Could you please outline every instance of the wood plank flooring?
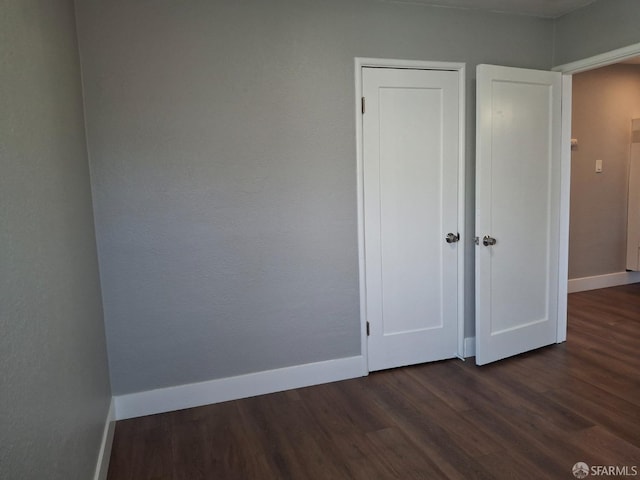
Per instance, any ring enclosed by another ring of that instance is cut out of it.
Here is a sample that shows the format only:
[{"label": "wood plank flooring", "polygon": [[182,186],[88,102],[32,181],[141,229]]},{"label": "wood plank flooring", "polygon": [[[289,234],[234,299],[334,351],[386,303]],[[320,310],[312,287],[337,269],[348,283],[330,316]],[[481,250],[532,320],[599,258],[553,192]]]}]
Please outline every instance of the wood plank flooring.
[{"label": "wood plank flooring", "polygon": [[640,284],[631,285],[569,295],[568,341],[483,367],[475,367],[473,359],[445,361],[375,373],[368,377],[124,421],[117,422],[108,480],[185,480],[352,479],[356,480],[397,479],[572,479],[571,468],[579,460],[591,465],[637,466],[640,471]]}]

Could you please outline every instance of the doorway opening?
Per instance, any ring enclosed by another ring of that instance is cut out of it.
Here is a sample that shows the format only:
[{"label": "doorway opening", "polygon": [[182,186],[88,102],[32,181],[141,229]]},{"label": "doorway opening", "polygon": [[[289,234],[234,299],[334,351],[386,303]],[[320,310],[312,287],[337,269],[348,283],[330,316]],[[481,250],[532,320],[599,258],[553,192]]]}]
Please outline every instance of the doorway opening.
[{"label": "doorway opening", "polygon": [[572,130],[569,262],[569,293],[640,281],[638,270],[638,234],[628,235],[637,229],[638,203],[635,193],[640,185],[633,185],[638,173],[637,166],[631,164],[634,145],[632,136],[634,119],[640,131],[640,56],[625,61],[572,75]]},{"label": "doorway opening", "polygon": [[[567,293],[590,290],[640,282],[640,272],[627,272],[625,267],[618,272],[580,277],[585,273],[580,272],[575,265],[575,261],[579,259],[582,253],[574,248],[570,255],[570,224],[574,227],[571,233],[574,241],[581,232],[575,222],[584,220],[578,217],[571,219],[571,215],[577,213],[570,210],[570,193],[572,189],[572,166],[576,168],[576,177],[582,173],[595,182],[605,183],[604,176],[607,165],[615,167],[615,163],[604,161],[599,152],[590,152],[589,141],[582,143],[576,130],[575,138],[572,134],[572,125],[573,115],[565,115],[563,122],[563,205],[561,223],[561,248],[565,256],[560,263],[561,275],[568,279],[567,283],[560,286],[560,297],[566,305]],[[635,67],[640,57],[640,44],[635,44],[599,55],[556,67],[553,70],[563,73],[563,109],[575,113],[573,106],[573,77],[579,78],[578,82],[588,83],[603,74],[597,70],[610,66],[615,70],[619,64]],[[622,214],[624,219],[628,202],[628,187],[623,178],[623,204],[625,194],[627,199]],[[626,162],[622,159],[623,177],[628,175],[628,148]],[[559,331],[563,328],[566,333],[566,315],[563,320],[564,325],[559,325]],[[597,245],[591,251],[591,255],[599,255]],[[592,117],[603,112],[588,113],[587,108],[586,116]],[[572,136],[578,145],[572,148],[571,143]],[[631,124],[629,119],[628,134],[631,135]],[[576,76],[583,73],[590,75],[580,78]],[[578,103],[583,93],[578,92]],[[578,151],[587,155],[574,155]],[[570,257],[573,261],[570,273]],[[620,265],[620,256],[618,251],[618,265]],[[572,192],[571,204],[575,201]],[[587,207],[585,216],[590,216]],[[576,192],[576,196],[581,196],[582,192]],[[608,124],[601,129],[611,128]],[[575,188],[583,188],[583,184]],[[587,184],[586,192],[590,191]],[[582,108],[577,105],[576,110]],[[622,226],[626,230],[626,223]],[[582,131],[581,135],[588,134]],[[577,84],[578,88],[584,86]]]}]

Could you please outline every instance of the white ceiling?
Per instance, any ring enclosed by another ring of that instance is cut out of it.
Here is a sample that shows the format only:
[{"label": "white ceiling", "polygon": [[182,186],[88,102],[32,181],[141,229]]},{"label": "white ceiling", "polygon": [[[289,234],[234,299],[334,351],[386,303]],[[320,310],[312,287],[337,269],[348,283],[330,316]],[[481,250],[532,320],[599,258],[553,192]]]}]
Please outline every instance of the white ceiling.
[{"label": "white ceiling", "polygon": [[471,9],[516,14],[528,15],[541,17],[556,18],[569,12],[583,7],[594,2],[596,0],[385,0],[397,3],[408,3]]}]

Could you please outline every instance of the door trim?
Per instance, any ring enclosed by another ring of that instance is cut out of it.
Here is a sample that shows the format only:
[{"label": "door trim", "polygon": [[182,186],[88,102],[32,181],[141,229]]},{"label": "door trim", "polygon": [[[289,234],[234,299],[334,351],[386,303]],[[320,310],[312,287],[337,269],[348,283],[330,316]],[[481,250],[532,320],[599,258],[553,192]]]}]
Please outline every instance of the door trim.
[{"label": "door trim", "polygon": [[567,332],[568,298],[569,229],[570,205],[571,165],[571,132],[572,110],[572,76],[563,74],[562,79],[561,93],[562,97],[561,130],[560,187],[559,222],[558,280],[557,328],[556,343],[566,342]]},{"label": "door trim", "polygon": [[354,61],[355,71],[355,93],[356,145],[357,208],[360,310],[361,332],[361,349],[363,361],[363,374],[368,375],[368,348],[366,327],[367,323],[365,274],[364,195],[363,162],[363,122],[361,106],[362,90],[362,69],[366,67],[429,70],[446,70],[459,72],[458,96],[459,100],[459,119],[458,200],[458,232],[463,240],[458,243],[458,306],[457,333],[458,343],[457,350],[459,358],[464,359],[465,285],[465,259],[466,243],[473,240],[466,238],[465,223],[465,192],[466,188],[465,159],[465,126],[466,116],[465,97],[466,63],[459,63],[356,57]]},{"label": "door trim", "polygon": [[640,55],[640,43],[636,43],[621,48],[569,63],[556,66],[551,70],[563,73],[562,84],[562,135],[561,172],[560,241],[558,317],[557,344],[566,341],[567,333],[567,314],[568,274],[569,238],[570,208],[569,201],[570,195],[571,161],[571,149],[570,145],[571,135],[572,85],[572,75],[617,63]]},{"label": "door trim", "polygon": [[551,70],[567,74],[573,74],[595,69],[623,61],[630,58],[640,55],[640,42],[617,49],[580,60],[556,66]]}]

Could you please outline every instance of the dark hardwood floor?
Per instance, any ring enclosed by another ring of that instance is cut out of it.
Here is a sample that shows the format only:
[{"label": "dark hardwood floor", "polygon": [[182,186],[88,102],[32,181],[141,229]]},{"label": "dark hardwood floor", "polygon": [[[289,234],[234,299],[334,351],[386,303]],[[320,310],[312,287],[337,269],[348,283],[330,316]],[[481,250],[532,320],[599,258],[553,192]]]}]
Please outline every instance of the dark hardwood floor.
[{"label": "dark hardwood floor", "polygon": [[640,466],[640,284],[632,285],[569,295],[568,341],[480,368],[470,358],[465,362],[453,360],[375,373],[367,377],[230,402],[117,422],[108,480],[171,480],[336,479],[572,479],[571,467],[580,460],[590,465]]}]

